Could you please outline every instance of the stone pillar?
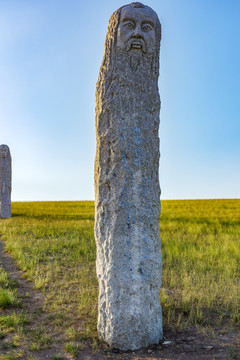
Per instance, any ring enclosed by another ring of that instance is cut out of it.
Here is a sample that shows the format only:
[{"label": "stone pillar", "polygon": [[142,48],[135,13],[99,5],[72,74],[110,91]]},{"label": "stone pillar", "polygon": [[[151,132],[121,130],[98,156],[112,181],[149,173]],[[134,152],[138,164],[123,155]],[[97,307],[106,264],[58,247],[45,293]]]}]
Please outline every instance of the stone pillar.
[{"label": "stone pillar", "polygon": [[112,347],[124,350],[133,350],[157,343],[162,339],[162,318],[159,294],[161,282],[161,258],[159,220],[160,214],[159,157],[159,137],[158,139],[160,100],[158,86],[161,27],[157,15],[151,8],[140,3],[131,3],[115,11],[110,19],[105,44],[105,52],[98,79],[96,94],[96,125],[97,147],[95,163],[95,236],[97,247],[97,275],[99,283],[98,318],[98,332],[100,337]]},{"label": "stone pillar", "polygon": [[0,145],[0,217],[3,218],[7,218],[11,217],[11,156],[9,148],[7,145]]}]

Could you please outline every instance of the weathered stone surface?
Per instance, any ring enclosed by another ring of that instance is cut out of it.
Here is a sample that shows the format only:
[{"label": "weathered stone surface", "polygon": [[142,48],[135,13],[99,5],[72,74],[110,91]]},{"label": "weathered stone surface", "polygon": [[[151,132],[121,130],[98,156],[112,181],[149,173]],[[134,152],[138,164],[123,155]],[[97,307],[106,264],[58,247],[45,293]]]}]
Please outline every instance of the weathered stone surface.
[{"label": "weathered stone surface", "polygon": [[0,217],[3,218],[7,218],[11,217],[11,163],[11,156],[10,151],[8,146],[3,144],[4,145],[0,145]]},{"label": "weathered stone surface", "polygon": [[161,282],[161,258],[159,225],[160,207],[159,164],[159,140],[158,136],[159,124],[160,99],[158,90],[159,58],[161,31],[160,23],[156,14],[152,9],[139,3],[131,3],[114,12],[110,19],[105,44],[105,52],[98,79],[96,94],[96,125],[97,147],[95,163],[95,236],[97,247],[97,273],[99,284],[99,303],[98,330],[99,336],[111,346],[123,350],[133,350],[158,342],[162,337],[162,319],[159,293]]}]

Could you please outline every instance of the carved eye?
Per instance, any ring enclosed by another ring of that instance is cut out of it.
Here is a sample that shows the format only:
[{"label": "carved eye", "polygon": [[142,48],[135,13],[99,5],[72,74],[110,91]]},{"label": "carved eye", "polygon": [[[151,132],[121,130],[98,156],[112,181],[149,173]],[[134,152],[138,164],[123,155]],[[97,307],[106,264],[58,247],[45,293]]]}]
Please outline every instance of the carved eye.
[{"label": "carved eye", "polygon": [[134,28],[134,24],[131,22],[126,22],[124,25],[125,27],[129,29],[133,29]]},{"label": "carved eye", "polygon": [[154,28],[149,24],[144,24],[142,27],[143,30],[146,31],[150,31]]}]

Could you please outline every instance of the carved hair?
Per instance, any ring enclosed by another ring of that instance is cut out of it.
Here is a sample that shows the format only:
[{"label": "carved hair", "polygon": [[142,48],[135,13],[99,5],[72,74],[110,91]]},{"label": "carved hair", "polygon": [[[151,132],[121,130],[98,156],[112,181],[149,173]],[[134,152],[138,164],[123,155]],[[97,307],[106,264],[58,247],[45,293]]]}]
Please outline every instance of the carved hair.
[{"label": "carved hair", "polygon": [[145,5],[139,2],[132,2],[130,5],[135,8],[144,8],[145,6]]}]

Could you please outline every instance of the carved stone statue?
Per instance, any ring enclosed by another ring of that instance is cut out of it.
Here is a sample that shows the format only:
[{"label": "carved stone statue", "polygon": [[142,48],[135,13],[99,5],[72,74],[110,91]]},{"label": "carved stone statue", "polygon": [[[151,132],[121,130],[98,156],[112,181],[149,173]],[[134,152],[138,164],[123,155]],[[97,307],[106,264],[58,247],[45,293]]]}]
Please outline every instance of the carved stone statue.
[{"label": "carved stone statue", "polygon": [[11,157],[9,147],[6,145],[0,145],[0,217],[3,218],[7,218],[11,217]]},{"label": "carved stone statue", "polygon": [[113,13],[109,22],[105,44],[105,52],[98,79],[96,93],[96,126],[97,148],[95,162],[95,236],[97,247],[97,275],[99,283],[98,322],[98,335],[111,346],[122,350],[135,349],[158,343],[162,336],[162,316],[159,295],[161,280],[161,258],[159,220],[160,214],[159,157],[159,140],[158,136],[159,124],[160,100],[158,86],[161,27],[156,13],[149,7],[137,2],[122,7]]}]

